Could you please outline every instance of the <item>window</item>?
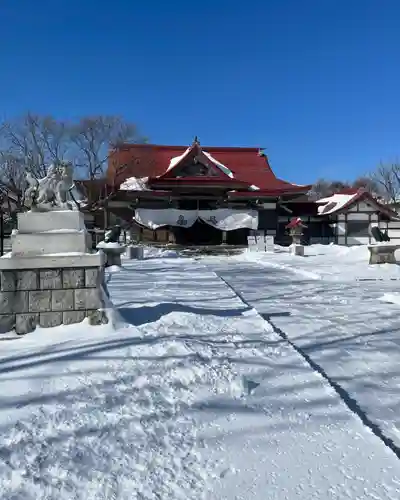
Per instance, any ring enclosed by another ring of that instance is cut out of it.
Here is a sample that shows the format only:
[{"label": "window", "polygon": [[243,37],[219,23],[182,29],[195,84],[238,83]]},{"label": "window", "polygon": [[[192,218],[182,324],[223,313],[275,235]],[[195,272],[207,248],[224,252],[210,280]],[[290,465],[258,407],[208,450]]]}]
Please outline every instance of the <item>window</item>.
[{"label": "window", "polygon": [[353,221],[349,220],[351,221],[347,221],[347,235],[350,236],[362,236],[369,237],[369,228],[370,224],[369,220],[361,220]]}]

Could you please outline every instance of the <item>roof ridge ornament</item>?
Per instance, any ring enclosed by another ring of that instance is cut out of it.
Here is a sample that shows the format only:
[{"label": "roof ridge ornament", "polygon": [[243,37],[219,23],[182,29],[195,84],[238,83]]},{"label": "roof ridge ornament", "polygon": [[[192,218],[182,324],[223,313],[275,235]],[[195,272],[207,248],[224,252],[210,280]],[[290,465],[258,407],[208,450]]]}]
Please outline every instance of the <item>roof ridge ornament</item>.
[{"label": "roof ridge ornament", "polygon": [[192,146],[193,145],[199,145],[200,147],[200,140],[199,142],[198,137],[197,134],[194,138]]},{"label": "roof ridge ornament", "polygon": [[258,156],[262,157],[266,157],[265,150],[265,148],[259,148],[258,152]]}]

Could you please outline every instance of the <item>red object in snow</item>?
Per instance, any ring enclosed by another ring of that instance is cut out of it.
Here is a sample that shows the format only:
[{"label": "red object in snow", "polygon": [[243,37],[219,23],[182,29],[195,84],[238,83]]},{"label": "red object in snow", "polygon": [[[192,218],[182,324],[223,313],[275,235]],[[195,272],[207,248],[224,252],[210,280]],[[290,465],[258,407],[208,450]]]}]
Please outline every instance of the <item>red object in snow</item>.
[{"label": "red object in snow", "polygon": [[290,222],[285,226],[287,229],[291,229],[297,227],[306,227],[303,223],[300,217],[294,217],[296,218],[292,218]]}]

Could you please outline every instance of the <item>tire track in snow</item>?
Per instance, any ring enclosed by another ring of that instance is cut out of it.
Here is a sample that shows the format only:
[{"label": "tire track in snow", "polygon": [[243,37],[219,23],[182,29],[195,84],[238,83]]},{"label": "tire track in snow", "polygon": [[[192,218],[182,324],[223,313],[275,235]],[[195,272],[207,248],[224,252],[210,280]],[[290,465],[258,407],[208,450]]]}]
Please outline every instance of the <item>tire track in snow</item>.
[{"label": "tire track in snow", "polygon": [[291,341],[284,331],[275,325],[271,317],[265,314],[260,313],[244,296],[244,295],[233,286],[218,272],[214,271],[217,276],[223,281],[230,290],[234,293],[250,308],[257,312],[272,328],[275,333],[298,353],[314,372],[318,373],[329,385],[336,393],[349,410],[360,419],[364,426],[370,430],[374,435],[382,441],[384,445],[388,448],[400,459],[400,447],[397,446],[394,441],[386,436],[378,425],[372,421],[354,398],[341,386],[328,375],[321,365],[317,363],[301,348]]}]

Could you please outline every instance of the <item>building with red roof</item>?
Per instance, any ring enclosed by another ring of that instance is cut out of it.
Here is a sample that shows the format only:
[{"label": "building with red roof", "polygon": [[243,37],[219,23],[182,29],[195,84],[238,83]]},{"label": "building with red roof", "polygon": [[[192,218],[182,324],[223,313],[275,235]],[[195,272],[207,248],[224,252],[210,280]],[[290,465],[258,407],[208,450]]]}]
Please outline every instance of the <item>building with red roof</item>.
[{"label": "building with red roof", "polygon": [[348,245],[369,243],[373,241],[370,228],[377,223],[382,229],[393,231],[400,237],[400,217],[388,206],[383,204],[364,189],[348,189],[316,201],[310,201],[307,194],[311,186],[294,184],[278,178],[273,171],[263,150],[256,148],[222,147],[202,147],[196,137],[190,147],[141,144],[123,144],[111,151],[105,179],[78,182],[85,190],[91,209],[88,217],[94,218],[93,226],[102,227],[115,223],[123,223],[137,233],[138,240],[186,245],[219,244],[246,245],[248,236],[258,234],[275,236],[275,242],[284,245],[292,243],[287,226],[292,221],[300,218],[305,227],[304,243],[335,243]]},{"label": "building with red roof", "polygon": [[275,235],[277,227],[277,205],[305,197],[311,186],[293,184],[276,177],[263,150],[256,148],[222,147],[204,147],[196,138],[189,147],[145,144],[123,144],[111,151],[106,176],[106,182],[112,195],[108,201],[108,209],[126,220],[131,220],[138,229],[141,238],[187,244],[245,244],[250,231],[261,231]]}]

